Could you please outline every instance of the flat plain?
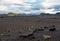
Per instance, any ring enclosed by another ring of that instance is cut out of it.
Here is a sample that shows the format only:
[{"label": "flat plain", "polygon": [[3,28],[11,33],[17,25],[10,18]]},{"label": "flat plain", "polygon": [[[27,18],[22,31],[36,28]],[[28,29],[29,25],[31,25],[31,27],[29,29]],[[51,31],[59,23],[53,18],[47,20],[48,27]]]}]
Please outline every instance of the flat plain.
[{"label": "flat plain", "polygon": [[[60,16],[20,16],[16,17],[8,17],[0,18],[0,41],[60,41]],[[34,35],[33,34],[34,38],[30,37],[25,38],[27,37],[18,37],[25,34],[29,34],[33,32],[35,28],[36,29],[39,29],[37,28],[42,28],[45,30],[43,31],[37,31]],[[55,25],[56,31],[49,31],[49,29],[45,29],[44,28],[46,25],[48,28],[52,26],[53,25]],[[50,35],[51,37],[51,39],[45,40],[43,36],[44,35]]]}]

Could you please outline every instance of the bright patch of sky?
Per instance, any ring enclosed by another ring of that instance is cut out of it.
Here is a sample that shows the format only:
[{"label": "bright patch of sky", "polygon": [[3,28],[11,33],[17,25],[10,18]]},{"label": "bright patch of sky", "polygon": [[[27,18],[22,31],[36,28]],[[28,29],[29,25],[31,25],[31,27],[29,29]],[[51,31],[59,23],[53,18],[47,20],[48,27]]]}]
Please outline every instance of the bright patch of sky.
[{"label": "bright patch of sky", "polygon": [[26,3],[29,4],[39,4],[43,2],[43,0],[26,0]]},{"label": "bright patch of sky", "polygon": [[[58,11],[56,9],[58,8],[60,11],[60,0],[0,0],[0,11],[6,12],[10,12],[21,13],[31,13],[35,12],[33,13],[37,12],[41,13],[42,12],[51,13]],[[58,7],[57,8],[57,6],[58,6]],[[55,11],[55,10],[56,10],[57,11]]]}]

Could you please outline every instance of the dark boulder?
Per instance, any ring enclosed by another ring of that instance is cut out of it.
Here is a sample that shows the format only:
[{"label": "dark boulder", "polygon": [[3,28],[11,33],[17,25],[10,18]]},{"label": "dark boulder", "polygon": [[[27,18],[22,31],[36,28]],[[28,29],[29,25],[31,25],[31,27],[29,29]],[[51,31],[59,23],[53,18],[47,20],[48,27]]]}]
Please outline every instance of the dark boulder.
[{"label": "dark boulder", "polygon": [[56,28],[50,28],[49,31],[56,31]]}]

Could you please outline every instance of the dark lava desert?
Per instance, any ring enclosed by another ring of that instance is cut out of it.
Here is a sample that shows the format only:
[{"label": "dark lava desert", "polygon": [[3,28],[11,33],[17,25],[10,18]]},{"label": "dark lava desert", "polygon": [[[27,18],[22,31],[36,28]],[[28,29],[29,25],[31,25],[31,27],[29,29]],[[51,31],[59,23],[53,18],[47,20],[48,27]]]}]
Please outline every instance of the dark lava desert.
[{"label": "dark lava desert", "polygon": [[[17,16],[19,17],[6,17],[0,18],[0,41],[60,41],[60,16],[48,16],[50,17],[46,16],[47,17],[43,16],[19,16],[21,17]],[[50,36],[49,39],[45,39],[44,36],[45,35],[49,35]],[[55,30],[52,30],[50,31],[51,28],[55,28]]]}]

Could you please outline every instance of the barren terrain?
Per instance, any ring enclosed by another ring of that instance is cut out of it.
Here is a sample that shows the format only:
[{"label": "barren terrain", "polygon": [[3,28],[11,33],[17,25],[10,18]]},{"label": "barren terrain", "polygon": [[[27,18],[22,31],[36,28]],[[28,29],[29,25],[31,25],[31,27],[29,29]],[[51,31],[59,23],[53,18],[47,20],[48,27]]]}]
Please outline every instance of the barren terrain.
[{"label": "barren terrain", "polygon": [[[18,17],[8,17],[0,18],[0,41],[56,41],[60,41],[60,17],[58,16],[45,17],[39,16],[30,16],[32,17],[28,16],[23,17],[25,16],[22,17],[22,16]],[[50,27],[53,25],[55,25],[56,31],[52,31],[52,32],[48,30],[50,29],[44,29],[44,31],[40,31],[36,32],[33,36],[35,37],[33,38],[29,37],[25,38],[27,37],[23,38],[25,37],[20,37],[18,36],[29,34],[33,32],[34,30],[35,29],[40,28],[44,28],[45,26]],[[47,35],[47,34],[51,36],[51,39],[47,40],[44,39],[43,36],[43,35]]]}]

